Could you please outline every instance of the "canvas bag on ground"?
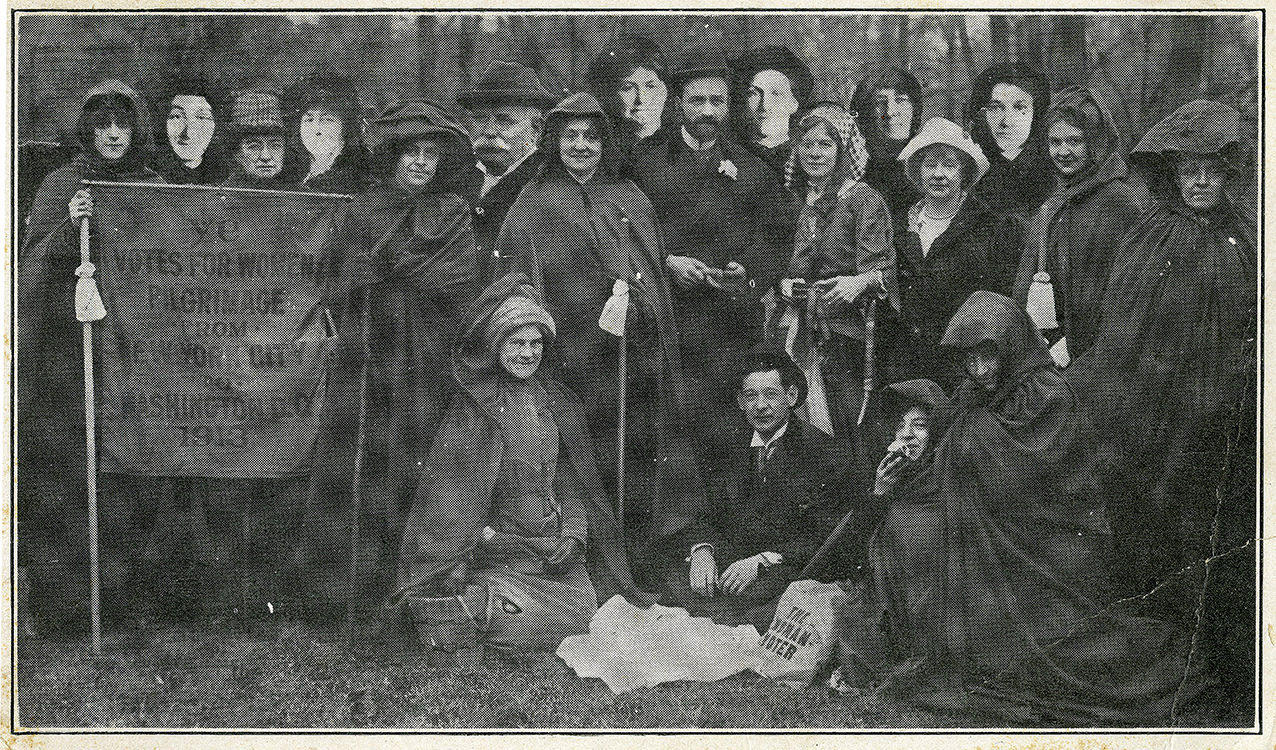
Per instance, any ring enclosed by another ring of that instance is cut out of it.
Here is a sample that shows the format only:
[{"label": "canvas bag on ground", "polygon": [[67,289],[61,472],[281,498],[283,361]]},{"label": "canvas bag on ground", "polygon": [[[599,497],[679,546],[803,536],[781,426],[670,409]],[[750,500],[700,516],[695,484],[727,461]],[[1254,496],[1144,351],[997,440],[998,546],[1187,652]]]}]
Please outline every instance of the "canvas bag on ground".
[{"label": "canvas bag on ground", "polygon": [[479,623],[480,639],[496,650],[509,653],[554,651],[566,636],[586,632],[597,607],[593,591],[574,587],[505,569],[475,571],[473,582],[486,588],[487,594],[486,611],[474,613]]},{"label": "canvas bag on ground", "polygon": [[763,676],[802,685],[809,684],[834,654],[836,643],[834,632],[835,615],[845,599],[845,592],[836,584],[827,584],[812,580],[799,580],[790,584],[780,599],[774,619],[760,642],[760,655],[752,670]]}]

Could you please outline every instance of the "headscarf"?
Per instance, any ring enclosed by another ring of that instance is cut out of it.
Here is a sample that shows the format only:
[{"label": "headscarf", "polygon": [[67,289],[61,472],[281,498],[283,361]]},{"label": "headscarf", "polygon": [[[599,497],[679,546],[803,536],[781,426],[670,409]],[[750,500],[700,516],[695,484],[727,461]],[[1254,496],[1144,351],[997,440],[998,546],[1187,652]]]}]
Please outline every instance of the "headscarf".
[{"label": "headscarf", "polygon": [[556,330],[552,316],[545,310],[541,296],[523,273],[510,273],[490,286],[467,307],[462,324],[463,334],[455,347],[452,359],[452,367],[457,380],[464,386],[488,374],[498,363],[499,347],[505,336],[522,325],[532,323],[540,325],[547,337],[552,339]]},{"label": "headscarf", "polygon": [[1045,121],[1046,132],[1054,124],[1061,121],[1078,128],[1083,132],[1086,143],[1089,162],[1082,172],[1066,179],[1070,184],[1084,179],[1104,164],[1111,154],[1122,151],[1120,134],[1108,107],[1095,89],[1079,86],[1071,86],[1057,93],[1054,97]]},{"label": "headscarf", "polygon": [[[912,137],[916,136],[921,127],[923,108],[923,95],[921,86],[917,79],[905,70],[892,67],[879,67],[868,70],[857,85],[851,101],[851,107],[865,140],[867,149],[872,158],[893,161]],[[913,106],[913,115],[910,123],[909,138],[902,141],[893,141],[882,136],[876,120],[876,96],[881,90],[892,90],[908,94]]]},{"label": "headscarf", "polygon": [[829,182],[830,186],[858,182],[863,179],[869,158],[864,139],[853,116],[840,106],[824,104],[816,107],[800,121],[791,139],[795,145],[785,167],[785,187],[800,197],[805,197],[807,181],[805,173],[800,167],[798,142],[805,133],[820,124],[829,125],[838,144],[837,161]]}]

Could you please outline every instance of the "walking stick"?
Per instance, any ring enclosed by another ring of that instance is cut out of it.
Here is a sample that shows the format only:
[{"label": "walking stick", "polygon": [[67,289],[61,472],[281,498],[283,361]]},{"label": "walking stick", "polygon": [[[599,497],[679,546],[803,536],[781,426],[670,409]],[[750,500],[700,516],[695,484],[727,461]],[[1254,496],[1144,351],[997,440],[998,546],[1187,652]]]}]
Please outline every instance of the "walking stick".
[{"label": "walking stick", "polygon": [[876,313],[879,300],[875,297],[868,302],[865,314],[865,359],[864,368],[863,395],[857,425],[863,425],[871,396],[876,387]]},{"label": "walking stick", "polygon": [[617,440],[618,451],[617,472],[617,520],[622,546],[625,539],[625,497],[626,491],[625,468],[626,437],[627,345],[626,325],[629,300],[629,284],[623,279],[617,279],[613,285],[612,295],[605,304],[599,319],[599,327],[619,338],[618,377],[618,417]]},{"label": "walking stick", "polygon": [[80,243],[81,263],[75,272],[78,278],[75,297],[76,318],[82,323],[83,339],[87,495],[88,500],[91,642],[94,655],[101,655],[101,626],[98,521],[95,392],[93,362],[93,334],[92,323],[105,317],[105,311],[93,277],[96,268],[90,261],[90,231],[89,222],[86,216],[80,223]]},{"label": "walking stick", "polygon": [[365,455],[368,408],[368,387],[370,351],[369,336],[369,309],[370,287],[363,286],[360,307],[360,329],[362,357],[359,385],[359,409],[353,471],[350,533],[351,547],[348,580],[345,637],[347,650],[353,646],[360,539],[360,522],[362,491],[362,474]]}]

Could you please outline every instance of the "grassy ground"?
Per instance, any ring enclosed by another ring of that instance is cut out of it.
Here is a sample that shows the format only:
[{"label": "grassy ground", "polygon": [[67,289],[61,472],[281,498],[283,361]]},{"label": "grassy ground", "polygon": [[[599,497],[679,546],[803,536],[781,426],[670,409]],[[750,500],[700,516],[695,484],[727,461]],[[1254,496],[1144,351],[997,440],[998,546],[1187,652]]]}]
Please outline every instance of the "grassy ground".
[{"label": "grassy ground", "polygon": [[937,725],[937,717],[904,715],[861,698],[839,696],[823,688],[794,689],[747,674],[710,684],[678,682],[615,696],[600,680],[579,678],[552,653],[509,658],[479,651],[447,656],[427,652],[403,639],[347,652],[338,638],[290,621],[263,623],[249,633],[228,634],[210,627],[139,628],[107,636],[103,657],[93,659],[86,640],[56,641],[27,636],[18,639],[18,690],[21,727],[496,728],[546,727],[597,729],[615,728],[826,727]]}]

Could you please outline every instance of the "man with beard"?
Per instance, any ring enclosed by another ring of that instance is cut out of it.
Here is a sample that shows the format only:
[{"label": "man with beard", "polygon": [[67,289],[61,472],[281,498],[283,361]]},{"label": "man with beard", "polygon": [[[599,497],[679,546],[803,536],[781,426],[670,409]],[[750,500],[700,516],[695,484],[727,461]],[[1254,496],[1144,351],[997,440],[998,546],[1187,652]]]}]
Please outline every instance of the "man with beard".
[{"label": "man with beard", "polygon": [[271,89],[248,89],[238,94],[232,104],[229,147],[234,164],[231,175],[222,185],[229,187],[245,187],[283,190],[296,188],[283,177],[286,152],[285,131],[279,93]]},{"label": "man with beard", "polygon": [[761,339],[763,311],[759,298],[779,279],[792,229],[785,226],[782,207],[787,204],[778,174],[755,155],[732,140],[725,127],[729,117],[731,72],[721,55],[694,49],[671,76],[682,126],[666,140],[641,147],[635,152],[635,180],[653,202],[666,240],[666,263],[675,282],[673,301],[681,333],[682,361],[690,389],[700,403],[721,407],[706,412],[724,413],[733,392],[731,362]]},{"label": "man with beard", "polygon": [[482,184],[476,193],[467,197],[472,204],[478,278],[483,285],[492,281],[497,268],[494,259],[496,241],[506,214],[524,186],[538,172],[540,160],[536,152],[546,110],[558,102],[558,98],[542,87],[534,72],[521,64],[493,61],[486,69],[474,88],[463,91],[457,97],[458,103],[468,111],[470,135],[478,161],[477,166],[482,175]]}]

